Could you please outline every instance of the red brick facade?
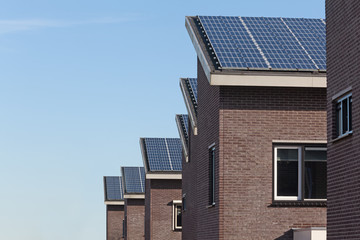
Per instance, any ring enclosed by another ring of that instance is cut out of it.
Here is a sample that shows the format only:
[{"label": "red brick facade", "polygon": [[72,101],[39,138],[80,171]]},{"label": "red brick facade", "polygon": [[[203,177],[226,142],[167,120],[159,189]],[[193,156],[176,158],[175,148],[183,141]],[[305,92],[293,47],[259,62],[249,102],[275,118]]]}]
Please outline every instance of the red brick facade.
[{"label": "red brick facade", "polygon": [[[229,87],[217,86],[210,86],[200,63],[198,64],[198,136],[190,135],[190,152],[189,163],[183,163],[183,192],[187,194],[187,209],[183,215],[183,239],[292,239],[292,233],[291,228],[326,226],[326,207],[273,207],[273,140],[313,141],[326,140],[326,90],[318,88]],[[216,146],[215,179],[215,206],[209,206],[209,147],[212,143]]]},{"label": "red brick facade", "polygon": [[106,233],[106,239],[109,240],[115,240],[124,239],[123,236],[123,228],[124,210],[124,206],[122,205],[107,205],[106,208],[106,222],[107,220],[106,225],[107,226]]},{"label": "red brick facade", "polygon": [[181,180],[167,180],[148,179],[146,180],[145,207],[145,239],[152,240],[181,240],[181,231],[174,231],[172,226],[173,220],[173,200],[181,200],[182,196],[181,191]]},{"label": "red brick facade", "polygon": [[[358,98],[360,89],[359,75],[360,67],[359,63],[360,49],[360,21],[359,17],[360,9],[360,1],[356,0],[326,0],[326,7],[327,29],[327,58],[328,86],[327,90],[328,110],[328,209],[328,218],[327,239],[331,240],[346,239],[360,239],[360,209],[358,205],[360,197],[359,185],[360,181],[360,170],[359,166],[360,142],[358,132],[360,121]],[[350,88],[354,101],[352,105],[352,116],[353,134],[336,141],[334,141],[335,111],[334,107],[336,99],[332,99],[342,91]]]},{"label": "red brick facade", "polygon": [[125,199],[125,213],[126,235],[125,239],[128,240],[139,240],[144,239],[144,225],[145,211],[144,200],[142,199]]}]

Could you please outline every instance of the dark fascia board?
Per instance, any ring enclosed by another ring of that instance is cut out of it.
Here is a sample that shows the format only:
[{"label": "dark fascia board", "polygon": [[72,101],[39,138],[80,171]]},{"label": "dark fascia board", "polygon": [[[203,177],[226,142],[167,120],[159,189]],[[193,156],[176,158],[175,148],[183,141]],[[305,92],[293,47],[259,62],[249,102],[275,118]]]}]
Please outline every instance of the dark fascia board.
[{"label": "dark fascia board", "polygon": [[307,71],[268,70],[248,69],[216,69],[210,55],[209,55],[203,39],[200,34],[196,16],[186,16],[185,25],[196,52],[199,60],[203,68],[210,85],[231,86],[259,86],[282,87],[307,87],[326,88],[326,72],[313,71],[315,72]]},{"label": "dark fascia board", "polygon": [[[175,118],[179,134],[182,144],[183,148],[183,152],[187,161],[188,157],[188,143],[185,136],[183,127],[181,121],[184,121],[184,119],[181,120],[182,116],[179,114],[177,114]],[[184,124],[188,124],[186,123],[184,122]]]},{"label": "dark fascia board", "polygon": [[104,202],[107,201],[106,185],[106,176],[103,176],[103,180],[104,194]]},{"label": "dark fascia board", "polygon": [[140,143],[140,147],[142,156],[143,164],[145,169],[145,173],[146,175],[149,170],[149,166],[147,156],[145,144],[145,138],[140,138],[139,143]]},{"label": "dark fascia board", "polygon": [[184,100],[188,112],[188,116],[190,120],[191,125],[194,135],[197,135],[197,118],[195,108],[192,102],[192,101],[188,88],[186,84],[186,78],[180,78],[180,87]]}]

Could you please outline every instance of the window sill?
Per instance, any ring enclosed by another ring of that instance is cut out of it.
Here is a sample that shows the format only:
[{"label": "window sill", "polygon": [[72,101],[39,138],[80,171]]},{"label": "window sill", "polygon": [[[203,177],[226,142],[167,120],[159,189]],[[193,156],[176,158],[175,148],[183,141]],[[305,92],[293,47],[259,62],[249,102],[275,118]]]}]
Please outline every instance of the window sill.
[{"label": "window sill", "polygon": [[206,206],[207,208],[211,208],[215,207],[215,203],[211,203],[213,204]]},{"label": "window sill", "polygon": [[343,135],[339,136],[336,138],[332,140],[331,139],[331,143],[333,143],[345,138],[351,136],[353,133],[353,131],[349,131],[351,132],[348,132]]},{"label": "window sill", "polygon": [[275,201],[268,207],[327,207],[327,202],[325,201],[314,201],[308,200],[310,201]]}]

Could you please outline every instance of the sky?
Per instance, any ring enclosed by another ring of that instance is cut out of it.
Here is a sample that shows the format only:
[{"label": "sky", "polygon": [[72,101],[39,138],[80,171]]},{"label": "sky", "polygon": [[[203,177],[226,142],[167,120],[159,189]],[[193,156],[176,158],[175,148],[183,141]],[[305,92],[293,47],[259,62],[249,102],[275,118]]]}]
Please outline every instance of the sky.
[{"label": "sky", "polygon": [[185,27],[185,16],[208,15],[325,18],[325,0],[270,0],[174,1],[125,1],[121,0],[87,1],[14,0],[10,1],[0,0],[0,197],[0,239],[15,240],[19,239],[38,240],[105,239],[105,209],[102,177],[120,175],[120,166],[142,166],[139,137],[178,137],[174,114],[187,113],[179,87],[179,77],[196,77],[196,55]]}]

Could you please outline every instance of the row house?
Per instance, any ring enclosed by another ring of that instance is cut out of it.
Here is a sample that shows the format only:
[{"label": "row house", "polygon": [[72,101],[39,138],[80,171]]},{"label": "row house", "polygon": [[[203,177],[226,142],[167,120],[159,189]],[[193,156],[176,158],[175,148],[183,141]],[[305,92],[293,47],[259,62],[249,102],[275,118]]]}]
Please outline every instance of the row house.
[{"label": "row house", "polygon": [[325,21],[321,19],[276,18],[256,17],[221,17],[198,16],[186,18],[186,27],[197,54],[197,78],[180,79],[180,87],[185,99],[185,104],[188,110],[188,147],[183,158],[182,178],[183,200],[183,214],[182,239],[325,239],[327,195],[326,190],[327,169],[326,90],[326,64]]},{"label": "row house", "polygon": [[144,167],[121,167],[121,172],[123,183],[124,198],[125,202],[124,213],[124,236],[125,240],[139,240],[144,239],[145,235],[144,232],[145,226],[144,222],[145,214],[145,174]]},{"label": "row house", "polygon": [[104,202],[106,206],[106,240],[124,239],[123,231],[124,209],[124,203],[122,183],[122,178],[119,176],[106,176],[103,178],[104,188]]},{"label": "row house", "polygon": [[360,239],[360,230],[359,226],[360,214],[360,209],[358,205],[358,200],[360,197],[360,192],[358,189],[360,181],[359,155],[360,151],[360,140],[356,130],[360,125],[360,120],[357,102],[357,96],[360,96],[360,84],[357,74],[360,70],[359,60],[360,52],[359,45],[360,47],[359,31],[360,27],[359,15],[360,11],[360,1],[352,0],[343,1],[337,0],[326,0],[327,36],[327,65],[328,69],[327,88],[327,127],[328,149],[328,208],[327,217],[328,223],[327,234],[327,239],[331,240],[346,239]]},{"label": "row house", "polygon": [[145,171],[145,239],[152,240],[181,240],[182,218],[182,197],[181,182],[182,177],[181,173],[182,165],[182,146],[179,138],[140,138],[140,144]]}]

